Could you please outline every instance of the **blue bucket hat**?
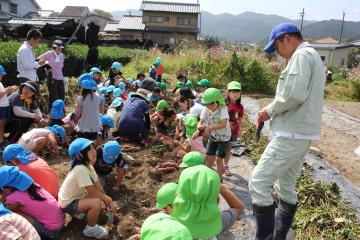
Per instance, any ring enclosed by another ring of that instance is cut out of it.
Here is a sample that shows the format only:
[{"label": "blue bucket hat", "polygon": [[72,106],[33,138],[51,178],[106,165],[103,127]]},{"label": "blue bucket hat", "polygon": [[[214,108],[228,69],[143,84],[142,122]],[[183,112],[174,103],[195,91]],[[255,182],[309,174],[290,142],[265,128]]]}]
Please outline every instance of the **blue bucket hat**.
[{"label": "blue bucket hat", "polygon": [[105,143],[102,149],[103,153],[103,158],[106,163],[111,164],[115,162],[115,161],[119,156],[121,152],[121,148],[120,144],[116,141],[107,141],[109,142]]},{"label": "blue bucket hat", "polygon": [[90,80],[83,80],[81,83],[82,88],[88,90],[95,90],[97,89],[97,85],[95,81],[92,79]]},{"label": "blue bucket hat", "polygon": [[268,43],[267,44],[263,50],[264,52],[269,53],[275,52],[276,50],[274,46],[274,42],[279,38],[285,35],[285,34],[294,33],[300,33],[300,31],[294,24],[290,23],[282,23],[273,28],[270,34]]},{"label": "blue bucket hat", "polygon": [[120,70],[122,68],[122,64],[118,62],[114,62],[114,64],[113,62],[111,68],[116,70]]},{"label": "blue bucket hat", "polygon": [[113,97],[119,97],[122,93],[123,91],[119,88],[115,88],[113,91]]},{"label": "blue bucket hat", "polygon": [[5,164],[12,159],[17,159],[23,164],[27,164],[32,160],[36,159],[36,157],[32,152],[25,149],[22,145],[18,144],[10,144],[4,149],[3,154],[3,163]]},{"label": "blue bucket hat", "polygon": [[4,167],[0,167],[0,188],[7,187],[12,187],[17,189],[21,191],[25,191],[26,190],[30,187],[33,182],[33,179],[28,175],[24,172],[19,170],[19,168],[15,166],[2,166]]},{"label": "blue bucket hat", "polygon": [[100,73],[101,75],[101,71],[98,67],[94,67],[90,69],[91,76],[92,75],[95,73]]},{"label": "blue bucket hat", "polygon": [[123,92],[126,88],[126,84],[124,82],[120,82],[118,85],[118,89],[119,87]]},{"label": "blue bucket hat", "polygon": [[99,90],[99,91],[101,95],[105,95],[107,90],[107,87],[101,87]]},{"label": "blue bucket hat", "polygon": [[113,92],[116,87],[112,85],[111,85],[107,87],[107,93],[109,93]]},{"label": "blue bucket hat", "polygon": [[69,147],[68,152],[69,155],[72,159],[76,157],[76,155],[80,153],[81,151],[93,143],[89,140],[85,138],[78,138],[72,142]]},{"label": "blue bucket hat", "polygon": [[124,100],[122,98],[118,97],[116,97],[113,101],[109,107],[110,108],[117,108],[117,107],[122,105],[124,102]]},{"label": "blue bucket hat", "polygon": [[127,80],[130,85],[133,85],[134,82],[132,78],[128,78]]},{"label": "blue bucket hat", "polygon": [[81,77],[80,75],[77,81],[78,87],[82,86],[82,81],[88,80],[92,80],[93,82],[93,78],[91,74],[87,73],[84,74],[81,75]]},{"label": "blue bucket hat", "polygon": [[63,100],[59,99],[52,103],[51,113],[51,117],[54,118],[61,118],[65,117],[65,111],[64,113],[65,104]]},{"label": "blue bucket hat", "polygon": [[101,125],[107,125],[111,128],[114,128],[114,122],[112,118],[108,115],[104,114],[105,115],[101,115]]},{"label": "blue bucket hat", "polygon": [[1,64],[0,66],[0,75],[6,75],[5,69],[4,68]]},{"label": "blue bucket hat", "polygon": [[63,141],[65,136],[65,132],[64,128],[58,125],[54,125],[50,127],[47,128],[51,131],[51,132],[61,137],[61,138]]}]

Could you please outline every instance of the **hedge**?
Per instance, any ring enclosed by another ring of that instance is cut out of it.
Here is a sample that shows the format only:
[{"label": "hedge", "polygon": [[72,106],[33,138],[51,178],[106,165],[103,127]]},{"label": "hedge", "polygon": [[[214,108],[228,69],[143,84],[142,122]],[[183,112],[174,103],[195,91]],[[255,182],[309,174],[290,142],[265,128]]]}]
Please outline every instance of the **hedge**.
[{"label": "hedge", "polygon": [[[3,82],[5,86],[19,83],[16,78],[17,72],[16,58],[17,52],[22,42],[11,40],[13,41],[0,42],[0,63],[6,70],[7,74]],[[65,60],[64,72],[65,76],[78,76],[85,71],[88,46],[81,44],[71,44],[64,50]],[[124,65],[130,62],[133,56],[133,51],[135,50],[121,48],[114,46],[98,46],[99,54],[99,67],[103,70],[107,70],[111,66],[112,62],[117,61]],[[51,49],[51,45],[46,43],[42,43],[34,49],[35,56],[38,56],[50,49]],[[44,78],[43,74],[39,74],[40,79]]]}]

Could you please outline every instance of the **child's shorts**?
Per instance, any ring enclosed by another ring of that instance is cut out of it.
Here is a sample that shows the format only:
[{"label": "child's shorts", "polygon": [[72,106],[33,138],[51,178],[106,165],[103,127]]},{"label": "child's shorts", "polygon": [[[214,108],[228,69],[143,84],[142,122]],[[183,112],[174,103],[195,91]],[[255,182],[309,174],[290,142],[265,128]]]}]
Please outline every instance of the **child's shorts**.
[{"label": "child's shorts", "polygon": [[8,106],[6,107],[0,107],[0,119],[8,119],[10,116],[10,107]]},{"label": "child's shorts", "polygon": [[36,230],[42,238],[51,239],[57,239],[59,238],[59,234],[63,228],[62,227],[58,229],[53,230],[49,230],[45,228],[43,224],[35,220],[35,221],[32,222],[32,224]]},{"label": "child's shorts", "polygon": [[73,201],[64,208],[62,210],[66,213],[70,214],[70,215],[74,216],[78,214],[79,214],[78,209],[78,207],[80,199],[77,199]]},{"label": "child's shorts", "polygon": [[226,155],[229,142],[230,141],[213,142],[215,141],[208,140],[206,148],[206,155],[211,156],[215,156],[221,158],[225,158]]}]

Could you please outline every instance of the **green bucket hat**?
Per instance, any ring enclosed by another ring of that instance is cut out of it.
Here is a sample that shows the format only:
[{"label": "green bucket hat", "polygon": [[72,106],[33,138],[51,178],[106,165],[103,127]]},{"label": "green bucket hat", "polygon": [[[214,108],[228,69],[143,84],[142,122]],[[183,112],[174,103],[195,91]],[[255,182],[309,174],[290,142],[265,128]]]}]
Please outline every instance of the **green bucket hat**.
[{"label": "green bucket hat", "polygon": [[194,89],[194,86],[191,81],[187,81],[185,85],[185,87],[189,88]]},{"label": "green bucket hat", "polygon": [[161,100],[157,103],[156,110],[161,112],[165,110],[168,106],[168,102],[164,100]]},{"label": "green bucket hat", "polygon": [[175,183],[171,182],[171,183],[164,184],[159,190],[157,193],[157,197],[156,199],[157,203],[156,204],[156,208],[160,208],[160,209],[164,208],[168,205],[172,205],[174,200],[176,196],[177,186],[179,186]]},{"label": "green bucket hat", "polygon": [[179,178],[178,189],[177,195],[173,203],[172,216],[188,228],[192,234],[192,237],[196,239],[216,236],[221,232],[222,224],[221,212],[217,204],[217,199],[220,192],[220,178],[217,172],[203,165],[190,167],[183,170]]},{"label": "green bucket hat", "polygon": [[158,213],[150,216],[145,220],[141,228],[141,240],[191,240],[193,239],[189,230],[182,224],[175,219],[175,218],[163,213]]},{"label": "green bucket hat", "polygon": [[221,108],[225,106],[225,102],[223,98],[220,90],[215,88],[209,88],[204,92],[203,97],[201,103],[205,105],[208,104],[215,102],[218,102]]},{"label": "green bucket hat", "polygon": [[178,81],[176,85],[177,88],[184,88],[185,86],[186,85],[182,82]]},{"label": "green bucket hat", "polygon": [[191,114],[187,114],[183,119],[184,124],[186,132],[186,136],[187,138],[191,138],[196,131],[197,129],[198,122],[197,118],[193,115]]},{"label": "green bucket hat", "polygon": [[210,87],[210,81],[207,79],[201,79],[197,84],[198,86],[205,87]]},{"label": "green bucket hat", "polygon": [[182,162],[179,166],[179,167],[183,168],[192,167],[204,164],[205,160],[204,156],[200,152],[194,151],[188,153],[183,157]]},{"label": "green bucket hat", "polygon": [[227,90],[241,90],[241,85],[240,83],[236,81],[231,81],[233,82],[228,83],[227,88]]}]

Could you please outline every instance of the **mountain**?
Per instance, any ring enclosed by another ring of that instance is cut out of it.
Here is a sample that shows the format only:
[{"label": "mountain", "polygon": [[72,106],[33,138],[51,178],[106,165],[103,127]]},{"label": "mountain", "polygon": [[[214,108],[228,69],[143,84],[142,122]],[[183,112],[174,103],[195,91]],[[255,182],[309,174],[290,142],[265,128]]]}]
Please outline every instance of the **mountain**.
[{"label": "mountain", "polygon": [[[291,19],[276,15],[270,15],[251,12],[245,12],[235,15],[227,13],[219,14],[213,14],[202,10],[201,19],[201,34],[203,37],[208,36],[215,36],[222,40],[234,42],[263,43],[267,41],[271,29],[276,25],[282,22],[290,22],[300,27],[300,19]],[[342,20],[309,21],[304,19],[303,34],[305,38],[316,39],[328,37],[339,38]],[[360,22],[345,21],[343,35],[343,39],[349,39],[360,38]],[[129,10],[125,11],[115,11],[111,13],[115,19],[120,20],[123,15],[129,15]],[[131,15],[142,15],[141,11],[133,9],[131,9]]]}]

